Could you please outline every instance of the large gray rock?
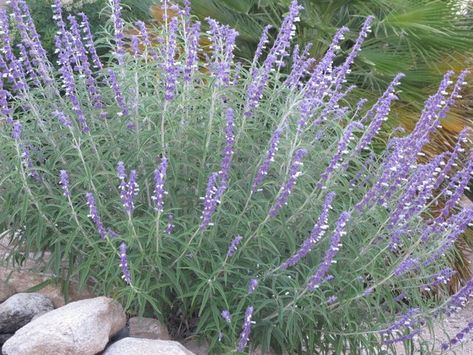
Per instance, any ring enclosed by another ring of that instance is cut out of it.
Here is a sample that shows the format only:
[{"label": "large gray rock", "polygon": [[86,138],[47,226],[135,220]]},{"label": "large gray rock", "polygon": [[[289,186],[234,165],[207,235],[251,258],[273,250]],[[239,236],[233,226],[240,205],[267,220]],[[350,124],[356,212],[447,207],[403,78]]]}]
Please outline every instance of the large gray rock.
[{"label": "large gray rock", "polygon": [[140,338],[153,339],[168,340],[170,339],[168,331],[165,325],[161,324],[158,320],[153,318],[139,317],[134,317],[129,319],[128,323],[129,325],[129,337]]},{"label": "large gray rock", "polygon": [[126,318],[122,306],[112,299],[104,297],[90,299],[73,302],[50,312],[36,319],[17,331],[13,337],[6,341],[2,349],[2,355],[43,355],[47,354],[76,355],[93,355],[103,350],[111,337],[125,326]]},{"label": "large gray rock", "polygon": [[110,345],[102,355],[129,355],[133,354],[146,355],[195,355],[179,343],[174,341],[134,338],[128,337]]},{"label": "large gray rock", "polygon": [[31,321],[36,316],[50,311],[54,309],[52,302],[45,296],[37,293],[19,293],[12,296],[0,305],[0,333],[13,333]]}]

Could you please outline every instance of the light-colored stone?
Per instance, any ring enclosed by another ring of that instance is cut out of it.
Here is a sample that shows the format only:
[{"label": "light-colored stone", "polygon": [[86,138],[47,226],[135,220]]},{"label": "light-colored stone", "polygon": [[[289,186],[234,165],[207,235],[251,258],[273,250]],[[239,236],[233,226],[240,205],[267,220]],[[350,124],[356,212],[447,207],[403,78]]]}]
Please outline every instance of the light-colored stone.
[{"label": "light-colored stone", "polygon": [[129,355],[133,354],[144,355],[196,355],[187,349],[180,343],[173,341],[134,338],[128,337],[110,345],[102,355]]},{"label": "light-colored stone", "polygon": [[168,331],[165,325],[164,325],[156,319],[152,318],[140,317],[134,317],[129,319],[128,323],[129,325],[129,337],[140,338],[153,339],[168,340],[170,339]]},{"label": "light-colored stone", "polygon": [[29,322],[36,316],[50,311],[54,309],[52,302],[46,297],[37,293],[19,293],[12,296],[0,305],[0,333],[13,333]]},{"label": "light-colored stone", "polygon": [[111,337],[125,326],[126,318],[122,306],[117,302],[105,296],[70,303],[60,308],[47,313],[31,322],[16,332],[14,336],[5,343],[2,349],[3,355],[43,355],[47,354],[76,355],[93,355],[103,350]]}]

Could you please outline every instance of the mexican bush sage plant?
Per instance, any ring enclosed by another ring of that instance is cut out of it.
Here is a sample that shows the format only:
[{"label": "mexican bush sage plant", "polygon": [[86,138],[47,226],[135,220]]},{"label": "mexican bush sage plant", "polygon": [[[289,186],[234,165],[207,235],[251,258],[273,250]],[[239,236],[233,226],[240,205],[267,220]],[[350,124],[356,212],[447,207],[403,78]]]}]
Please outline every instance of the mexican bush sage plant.
[{"label": "mexican bush sage plant", "polygon": [[[48,266],[58,279],[74,280],[120,300],[130,313],[151,314],[165,321],[175,336],[197,335],[207,338],[214,353],[272,348],[280,352],[337,353],[364,350],[373,352],[400,342],[422,344],[426,323],[446,317],[463,305],[473,291],[471,281],[449,299],[445,285],[453,274],[447,260],[455,243],[473,220],[473,207],[459,205],[473,170],[470,131],[464,131],[453,150],[421,164],[422,150],[459,94],[467,73],[446,73],[437,91],[427,100],[415,128],[404,136],[394,130],[383,153],[373,149],[396,94],[403,75],[397,75],[377,102],[347,106],[345,99],[355,88],[345,86],[346,78],[370,30],[371,17],[367,18],[344,63],[333,63],[347,28],[339,29],[324,57],[305,66],[306,52],[290,45],[303,8],[294,0],[272,47],[266,48],[269,27],[265,29],[253,63],[236,63],[233,53],[238,32],[209,18],[205,26],[189,17],[188,1],[184,10],[163,2],[164,24],[152,39],[144,25],[123,22],[119,0],[110,1],[112,35],[99,40],[110,44],[112,56],[105,61],[98,57],[86,15],[63,17],[60,0],[53,5],[58,31],[56,38],[57,63],[49,63],[24,0],[10,0],[12,17],[0,9],[0,120],[0,229],[9,230],[16,253],[42,250],[52,253]],[[448,349],[466,337],[470,327],[442,346]],[[11,31],[17,31],[22,39],[18,48],[11,40]]]}]

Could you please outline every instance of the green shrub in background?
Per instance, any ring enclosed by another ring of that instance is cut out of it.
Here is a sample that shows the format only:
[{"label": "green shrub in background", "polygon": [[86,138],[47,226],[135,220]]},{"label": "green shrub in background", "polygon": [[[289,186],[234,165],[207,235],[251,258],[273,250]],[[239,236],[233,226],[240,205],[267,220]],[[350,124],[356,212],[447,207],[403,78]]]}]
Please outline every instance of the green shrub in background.
[{"label": "green shrub in background", "polygon": [[[41,46],[24,0],[11,0],[12,19],[0,10],[1,42],[0,139],[0,230],[10,230],[15,251],[13,260],[30,251],[51,251],[49,269],[61,280],[78,279],[82,287],[89,281],[97,294],[111,295],[121,301],[131,314],[151,314],[165,321],[175,336],[195,335],[209,339],[212,353],[243,352],[260,345],[262,351],[324,353],[377,352],[403,342],[408,350],[413,343],[431,353],[433,344],[423,343],[426,323],[439,320],[461,307],[473,291],[473,282],[469,282],[456,294],[449,297],[444,284],[454,273],[446,261],[457,238],[473,219],[473,206],[461,210],[458,204],[473,170],[470,131],[464,131],[450,154],[442,153],[426,164],[417,163],[422,149],[459,94],[467,73],[446,73],[436,93],[427,100],[415,130],[401,139],[394,131],[385,151],[378,155],[371,144],[387,118],[403,75],[396,75],[376,103],[367,109],[365,100],[351,106],[344,100],[352,89],[344,83],[374,20],[368,16],[344,63],[334,62],[348,29],[340,28],[324,58],[308,67],[305,53],[288,62],[294,30],[303,11],[294,0],[274,43],[263,56],[265,33],[249,69],[234,60],[236,31],[208,18],[209,32],[201,32],[200,23],[191,20],[188,8],[164,7],[164,11],[178,11],[179,17],[165,17],[164,26],[156,28],[161,46],[152,46],[144,23],[135,24],[141,33],[131,38],[129,52],[124,47],[124,32],[130,25],[122,20],[119,0],[111,0],[113,37],[101,37],[100,42],[113,43],[111,60],[105,68],[95,49],[86,17],[69,17],[67,26],[58,1],[54,8],[59,34],[55,37],[59,70],[51,64]],[[16,27],[26,51],[15,56],[7,29]],[[201,37],[211,42],[211,53],[199,59]],[[430,210],[442,198],[448,202],[433,216]],[[463,161],[466,167],[454,173],[451,167]]]},{"label": "green shrub in background", "polygon": [[[98,34],[106,30],[105,25],[110,16],[110,12],[106,7],[108,0],[81,0],[79,1],[65,0],[62,3],[65,17],[71,14],[85,13],[88,18],[92,32]],[[51,57],[54,53],[54,38],[57,32],[57,25],[52,21],[53,13],[51,6],[54,0],[26,0],[33,17],[34,22],[42,39],[43,46]],[[148,11],[149,5],[144,6],[141,1],[129,0],[123,2],[124,8],[123,18],[132,20],[141,19],[145,19],[149,17]],[[100,42],[97,49],[100,56],[107,55],[109,47]]]}]

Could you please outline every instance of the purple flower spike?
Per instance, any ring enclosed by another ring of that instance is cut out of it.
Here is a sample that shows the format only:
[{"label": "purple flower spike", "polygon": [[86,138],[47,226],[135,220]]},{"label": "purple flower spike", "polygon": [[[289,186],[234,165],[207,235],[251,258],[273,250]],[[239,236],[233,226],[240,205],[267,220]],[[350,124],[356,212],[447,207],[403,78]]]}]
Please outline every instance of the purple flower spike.
[{"label": "purple flower spike", "polygon": [[285,184],[282,187],[276,200],[276,201],[269,211],[269,215],[274,218],[279,212],[283,206],[287,204],[288,199],[297,181],[297,178],[302,174],[300,170],[302,164],[302,160],[307,153],[307,150],[303,149],[299,149],[295,152],[294,157],[289,170],[289,177]]},{"label": "purple flower spike", "polygon": [[53,114],[58,120],[62,125],[69,128],[72,127],[72,123],[68,116],[63,113],[64,112],[58,111],[57,110],[53,112]]},{"label": "purple flower spike", "polygon": [[394,271],[393,274],[397,277],[399,277],[404,274],[410,270],[414,269],[418,266],[419,262],[418,259],[413,258],[409,258],[404,261],[400,263]]},{"label": "purple flower spike", "polygon": [[142,21],[138,21],[135,23],[140,32],[142,40],[142,42],[145,48],[145,50],[153,59],[158,60],[158,56],[156,52],[152,46],[152,43],[149,36],[145,23]]},{"label": "purple flower spike", "polygon": [[312,291],[318,287],[330,268],[331,264],[336,263],[335,257],[337,254],[341,245],[341,240],[342,236],[346,234],[345,227],[347,223],[351,216],[349,212],[342,212],[339,218],[334,232],[332,236],[329,248],[325,254],[324,259],[313,276],[309,279],[307,286],[308,290]]},{"label": "purple flower spike", "polygon": [[433,288],[439,285],[444,284],[444,285],[448,283],[448,282],[451,278],[456,272],[456,271],[450,268],[446,268],[435,274],[430,277],[430,282],[422,287],[422,290],[426,291],[430,291]]},{"label": "purple flower spike", "polygon": [[12,138],[16,140],[19,140],[21,136],[22,130],[22,125],[18,120],[14,121],[12,132]]},{"label": "purple flower spike", "polygon": [[320,176],[319,181],[316,186],[321,189],[326,189],[326,182],[330,180],[331,177],[335,170],[339,167],[344,155],[348,154],[348,148],[349,142],[353,140],[353,131],[355,128],[359,129],[364,128],[362,124],[358,122],[352,122],[347,127],[344,134],[340,140],[338,144],[337,150],[335,154],[332,158],[329,164],[322,174]]},{"label": "purple flower spike", "polygon": [[473,321],[470,321],[466,327],[464,328],[459,332],[452,338],[451,338],[449,342],[446,342],[442,344],[441,348],[443,351],[447,351],[450,348],[464,341],[466,336],[473,330]]},{"label": "purple flower spike", "polygon": [[255,193],[263,181],[269,170],[271,164],[274,160],[274,158],[278,150],[279,141],[282,133],[282,129],[277,129],[274,133],[272,137],[270,142],[270,146],[266,154],[266,156],[257,173],[253,182],[252,187],[252,192]]},{"label": "purple flower spike", "polygon": [[108,69],[109,75],[109,77],[110,83],[114,92],[115,100],[120,109],[120,111],[116,114],[119,116],[128,116],[129,112],[124,98],[119,84],[115,73],[112,69]]},{"label": "purple flower spike", "polygon": [[170,22],[169,27],[169,35],[166,48],[164,68],[165,74],[165,101],[171,101],[174,99],[175,95],[177,80],[179,73],[179,69],[175,58],[177,46],[176,38],[177,38],[178,23],[178,19],[175,17],[173,17]]},{"label": "purple flower spike", "polygon": [[112,17],[114,28],[115,41],[116,51],[117,60],[120,65],[124,65],[124,57],[125,53],[124,44],[124,35],[123,31],[124,29],[124,25],[123,21],[121,17],[121,11],[122,9],[120,4],[120,0],[112,0],[111,5],[112,3]]},{"label": "purple flower spike", "polygon": [[245,316],[241,334],[240,335],[239,342],[237,347],[237,351],[239,352],[243,352],[247,345],[248,344],[251,330],[252,321],[252,317],[254,309],[254,307],[252,306],[248,306],[245,312]]},{"label": "purple flower spike", "polygon": [[398,320],[396,321],[387,328],[378,332],[383,339],[383,343],[387,343],[386,342],[390,336],[395,336],[404,328],[411,329],[420,322],[414,320],[412,317],[419,313],[419,309],[411,308]]},{"label": "purple flower spike", "polygon": [[372,31],[370,26],[374,18],[373,16],[368,16],[364,22],[358,38],[353,46],[351,51],[344,63],[334,71],[335,83],[335,91],[339,90],[341,86],[345,81],[346,76],[350,73],[350,68],[356,58],[361,50],[361,47],[364,41],[368,37],[368,33]]},{"label": "purple flower spike", "polygon": [[[290,6],[289,13],[284,19],[281,25],[279,33],[261,68],[252,74],[253,78],[247,90],[247,99],[244,110],[244,115],[248,118],[252,116],[259,103],[263,96],[264,89],[266,86],[275,65],[282,67],[285,58],[289,55],[288,51],[291,41],[295,34],[295,23],[300,22],[299,14],[302,8],[296,0],[293,0]],[[263,34],[263,43],[264,41],[264,32]]]},{"label": "purple flower spike", "polygon": [[215,198],[217,191],[218,193],[217,185],[217,181],[218,173],[212,173],[209,177],[205,196],[203,197],[204,203],[204,207],[201,219],[202,219],[200,226],[201,231],[205,230],[209,226],[214,224],[210,222],[217,205],[217,202]]},{"label": "purple flower spike", "polygon": [[168,222],[165,231],[165,233],[169,235],[172,234],[173,231],[175,226],[173,223],[174,215],[170,213],[167,218]]},{"label": "purple flower spike", "polygon": [[256,279],[251,279],[248,286],[248,294],[253,294],[253,293],[256,289],[258,285],[258,280]]},{"label": "purple flower spike", "polygon": [[121,190],[120,195],[123,205],[127,213],[130,217],[135,207],[134,202],[134,198],[138,193],[139,189],[139,185],[137,184],[136,179],[137,175],[136,170],[131,170],[127,182],[123,181],[120,185]]},{"label": "purple flower spike", "polygon": [[327,303],[329,305],[335,303],[337,300],[338,299],[337,296],[333,295],[329,297],[328,296]]},{"label": "purple flower spike", "polygon": [[230,323],[232,318],[231,314],[230,314],[229,310],[224,309],[221,313],[222,318],[228,323]]},{"label": "purple flower spike", "polygon": [[190,29],[188,43],[186,49],[186,58],[184,72],[184,80],[189,83],[192,79],[193,74],[198,67],[198,57],[199,43],[200,31],[201,23],[199,22],[195,22]]},{"label": "purple flower spike", "polygon": [[83,13],[79,13],[82,19],[80,25],[83,30],[84,34],[85,47],[86,47],[92,59],[93,67],[96,69],[103,70],[103,65],[96,51],[93,36],[91,32],[88,17]]},{"label": "purple flower spike", "polygon": [[237,249],[238,246],[243,238],[239,235],[237,235],[231,242],[228,249],[227,253],[227,257],[231,257],[236,253]]},{"label": "purple flower spike", "polygon": [[152,198],[155,204],[155,210],[159,212],[163,212],[164,201],[164,197],[167,193],[164,188],[166,173],[168,165],[168,161],[167,158],[163,157],[160,164],[159,168],[155,170],[154,174],[155,186]]},{"label": "purple flower spike", "polygon": [[120,180],[123,181],[125,180],[127,176],[125,166],[123,161],[119,161],[117,165],[117,175]]},{"label": "purple flower spike", "polygon": [[335,196],[335,192],[331,192],[326,195],[325,201],[320,214],[318,220],[314,226],[308,239],[306,239],[300,249],[289,258],[285,262],[280,265],[281,269],[287,269],[288,267],[296,265],[301,259],[308,255],[314,246],[324,235],[329,226],[328,221],[329,212],[332,206],[331,205]]},{"label": "purple flower spike", "polygon": [[120,245],[120,251],[119,249],[120,257],[120,267],[122,271],[122,277],[127,284],[131,285],[131,275],[129,270],[127,254],[127,246],[123,241]]},{"label": "purple flower spike", "polygon": [[63,193],[65,197],[70,197],[71,195],[69,188],[69,178],[68,174],[66,170],[60,170],[60,179],[59,183],[61,186],[63,190]]},{"label": "purple flower spike", "polygon": [[266,44],[270,43],[269,42],[268,37],[269,29],[270,31],[272,27],[271,25],[267,25],[263,30],[262,34],[259,41],[254,57],[254,64],[258,61],[266,47]]},{"label": "purple flower spike", "polygon": [[96,226],[98,232],[102,239],[106,239],[105,238],[107,234],[100,217],[98,214],[95,199],[92,193],[87,191],[86,196],[87,204],[89,208],[89,212],[88,217],[90,217]]},{"label": "purple flower spike", "polygon": [[209,24],[210,30],[208,31],[209,37],[211,43],[212,53],[210,65],[210,72],[216,79],[215,84],[218,86],[228,86],[230,82],[230,71],[233,61],[234,54],[233,53],[235,46],[235,42],[238,32],[226,25],[220,25],[216,20],[209,18],[205,18]]}]

